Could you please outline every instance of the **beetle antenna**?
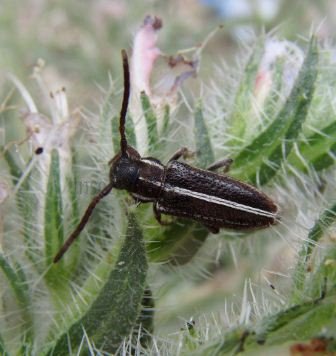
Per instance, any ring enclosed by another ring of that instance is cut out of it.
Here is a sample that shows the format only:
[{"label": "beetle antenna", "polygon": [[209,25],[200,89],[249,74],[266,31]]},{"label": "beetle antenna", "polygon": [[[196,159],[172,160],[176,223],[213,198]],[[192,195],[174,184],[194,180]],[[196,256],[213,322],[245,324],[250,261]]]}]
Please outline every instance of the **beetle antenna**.
[{"label": "beetle antenna", "polygon": [[119,129],[120,133],[120,137],[121,155],[126,157],[127,153],[127,141],[125,133],[125,126],[127,110],[129,101],[130,91],[130,74],[129,67],[128,58],[126,50],[123,49],[121,52],[123,63],[124,88],[124,91],[122,105],[120,113],[120,124]]},{"label": "beetle antenna", "polygon": [[112,183],[109,183],[107,186],[94,197],[86,210],[81,220],[74,231],[73,232],[65,242],[58,252],[54,258],[53,262],[56,263],[61,259],[64,254],[79,235],[84,228],[88,221],[92,213],[96,206],[102,198],[109,194],[113,187]]}]

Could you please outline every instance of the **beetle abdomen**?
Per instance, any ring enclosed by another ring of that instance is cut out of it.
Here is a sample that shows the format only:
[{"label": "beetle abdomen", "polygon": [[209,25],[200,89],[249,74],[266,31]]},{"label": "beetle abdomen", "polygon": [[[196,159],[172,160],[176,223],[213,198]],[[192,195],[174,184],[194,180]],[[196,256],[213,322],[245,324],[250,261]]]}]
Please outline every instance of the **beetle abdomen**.
[{"label": "beetle abdomen", "polygon": [[229,177],[211,172],[195,168],[183,163],[176,161],[172,161],[167,167],[165,179],[156,208],[160,212],[171,215],[193,219],[202,223],[215,233],[222,227],[241,229],[248,229],[252,228],[265,227],[275,223],[277,208],[271,199],[251,186],[240,182]]}]

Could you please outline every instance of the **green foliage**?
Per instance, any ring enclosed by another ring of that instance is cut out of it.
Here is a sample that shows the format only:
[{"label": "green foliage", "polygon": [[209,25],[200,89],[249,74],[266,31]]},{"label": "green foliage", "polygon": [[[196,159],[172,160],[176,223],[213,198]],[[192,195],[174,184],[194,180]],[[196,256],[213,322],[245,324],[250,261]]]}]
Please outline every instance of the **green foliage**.
[{"label": "green foliage", "polygon": [[262,320],[255,330],[244,329],[240,328],[227,334],[225,338],[204,347],[200,347],[195,354],[204,355],[218,355],[227,354],[240,351],[249,351],[264,352],[274,345],[281,345],[286,344],[289,340],[293,342],[298,341],[309,340],[315,338],[322,337],[325,330],[332,330],[335,324],[334,320],[336,313],[334,305],[335,291],[332,291],[329,297],[321,301],[318,300],[301,304],[284,310]]},{"label": "green foliage", "polygon": [[82,341],[84,329],[86,334],[98,346],[106,351],[115,352],[119,347],[124,338],[127,337],[130,331],[135,324],[139,311],[145,285],[147,268],[148,268],[141,230],[133,215],[130,215],[128,228],[126,234],[125,240],[122,246],[114,268],[111,272],[105,284],[97,297],[81,319],[71,326],[58,340],[52,350],[55,355],[60,355],[67,354],[69,349],[75,349],[79,347]]},{"label": "green foliage", "polygon": [[197,166],[202,167],[200,168],[205,168],[215,161],[214,155],[208,129],[207,129],[203,113],[202,106],[201,102],[196,105],[196,109],[194,118],[195,122],[195,135],[197,158]]},{"label": "green foliage", "polygon": [[295,84],[287,100],[278,115],[270,125],[254,139],[251,143],[238,153],[232,166],[232,171],[239,170],[239,176],[249,180],[254,183],[265,184],[272,178],[281,167],[281,163],[285,161],[291,150],[299,134],[302,129],[302,125],[306,118],[313,95],[315,81],[317,76],[317,71],[318,57],[316,41],[312,38],[306,58]]},{"label": "green foliage", "polygon": [[[332,239],[335,222],[334,184],[336,124],[330,96],[321,97],[321,92],[329,93],[334,84],[332,77],[324,72],[328,59],[320,54],[315,38],[310,41],[305,58],[298,74],[292,77],[292,86],[284,82],[284,73],[291,53],[286,52],[270,69],[272,81],[259,112],[254,108],[257,99],[256,85],[266,46],[266,38],[261,38],[256,44],[244,67],[230,91],[233,95],[228,98],[210,90],[194,100],[188,97],[188,114],[182,104],[178,111],[171,102],[141,92],[139,111],[129,110],[126,127],[129,144],[142,151],[142,143],[136,140],[137,113],[144,119],[148,146],[143,150],[153,157],[168,157],[181,146],[188,146],[196,152],[189,162],[203,169],[221,157],[223,150],[234,159],[230,175],[263,186],[281,207],[280,214],[282,219],[279,225],[263,231],[242,233],[223,231],[214,239],[207,229],[195,222],[163,216],[168,225],[159,226],[148,203],[135,208],[127,193],[114,191],[99,204],[80,237],[58,264],[53,264],[53,256],[76,225],[88,202],[98,192],[88,191],[85,197],[78,188],[86,179],[104,187],[108,178],[108,160],[119,151],[119,98],[112,87],[107,92],[99,113],[82,124],[88,127],[85,135],[78,140],[57,130],[71,124],[72,115],[60,122],[48,121],[52,128],[45,138],[44,153],[36,156],[29,145],[18,146],[2,145],[3,166],[14,194],[13,199],[5,202],[10,209],[0,211],[6,221],[1,228],[5,237],[0,255],[1,289],[6,291],[1,297],[0,354],[29,354],[114,353],[122,350],[128,353],[142,353],[218,355],[243,351],[266,352],[277,346],[324,337],[334,341],[335,320],[336,250]],[[293,270],[282,269],[270,260],[282,257],[282,251],[275,246],[283,241],[284,257],[290,246],[293,257],[290,261]],[[276,278],[269,291],[262,286],[261,270],[271,270],[275,276],[286,276],[285,281]],[[223,104],[228,105],[226,121],[213,116]],[[227,83],[224,73],[216,78],[221,87]],[[215,110],[210,106],[208,97],[214,101]],[[182,320],[195,319],[186,326]],[[316,221],[309,231],[299,225],[311,226]],[[19,319],[8,317],[15,314]]]},{"label": "green foliage", "polygon": [[325,127],[320,129],[320,131],[312,135],[308,136],[304,142],[299,143],[298,148],[299,156],[296,152],[291,152],[289,159],[290,164],[294,166],[303,171],[307,171],[307,165],[311,165],[315,171],[321,171],[328,168],[329,166],[333,165],[334,161],[333,156],[336,151],[335,139],[336,135],[336,123],[333,122]]},{"label": "green foliage", "polygon": [[142,109],[144,117],[145,117],[148,135],[150,149],[154,152],[157,151],[159,138],[158,137],[158,131],[157,124],[158,120],[150,102],[149,98],[145,92],[141,92],[140,96]]},{"label": "green foliage", "polygon": [[63,214],[62,207],[63,205],[62,200],[60,176],[59,156],[56,150],[53,150],[51,154],[51,160],[49,176],[47,187],[45,206],[45,227],[44,231],[45,241],[45,246],[46,266],[50,265],[59,248],[61,247],[64,240],[64,233],[62,221]]},{"label": "green foliage", "polygon": [[248,132],[250,124],[250,119],[252,111],[252,104],[251,97],[257,76],[257,74],[264,50],[264,39],[260,39],[256,44],[254,49],[246,65],[236,94],[234,99],[233,108],[228,119],[228,124],[227,133],[230,138],[228,144],[233,148],[239,148],[244,141],[243,139],[248,137]]}]

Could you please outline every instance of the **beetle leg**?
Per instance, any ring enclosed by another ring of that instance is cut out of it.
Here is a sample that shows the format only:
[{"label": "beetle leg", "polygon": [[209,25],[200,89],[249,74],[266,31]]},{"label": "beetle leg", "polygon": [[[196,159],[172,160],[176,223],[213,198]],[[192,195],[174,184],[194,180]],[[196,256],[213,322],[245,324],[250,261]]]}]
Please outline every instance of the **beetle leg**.
[{"label": "beetle leg", "polygon": [[229,171],[230,167],[233,162],[233,160],[229,158],[225,159],[223,159],[216,162],[215,162],[208,167],[207,166],[207,170],[212,171],[214,171],[220,168],[224,168],[224,173],[226,173]]},{"label": "beetle leg", "polygon": [[238,346],[235,352],[235,354],[237,354],[243,352],[244,352],[244,348],[246,340],[251,334],[252,333],[248,330],[244,330],[242,334],[239,341]]},{"label": "beetle leg", "polygon": [[218,227],[211,225],[204,224],[204,225],[211,233],[215,234],[219,233],[220,229]]},{"label": "beetle leg", "polygon": [[160,225],[168,225],[171,223],[167,221],[162,221],[161,216],[161,212],[157,210],[156,201],[153,205],[153,209],[154,215],[156,219]]},{"label": "beetle leg", "polygon": [[185,159],[188,158],[192,157],[194,154],[194,152],[190,150],[186,147],[182,147],[178,150],[177,150],[169,160],[168,163],[172,161],[177,160],[182,157]]}]

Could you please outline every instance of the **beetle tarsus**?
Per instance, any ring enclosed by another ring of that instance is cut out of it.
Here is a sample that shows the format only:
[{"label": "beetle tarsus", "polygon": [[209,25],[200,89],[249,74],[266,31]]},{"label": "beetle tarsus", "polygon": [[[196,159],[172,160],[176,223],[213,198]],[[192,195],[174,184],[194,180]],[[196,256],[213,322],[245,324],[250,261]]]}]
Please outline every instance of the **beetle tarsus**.
[{"label": "beetle tarsus", "polygon": [[167,221],[163,221],[162,218],[162,214],[157,209],[156,203],[154,203],[153,206],[153,210],[155,218],[160,225],[165,226],[172,224],[170,223],[172,222]]},{"label": "beetle tarsus", "polygon": [[168,161],[168,163],[172,161],[174,161],[180,159],[182,156],[184,160],[185,159],[193,157],[195,154],[196,153],[190,150],[186,147],[182,147],[176,151],[171,157]]},{"label": "beetle tarsus", "polygon": [[230,167],[233,162],[233,160],[229,158],[227,158],[215,162],[206,168],[206,170],[213,171],[215,171],[221,168],[224,168],[223,173],[227,173],[230,169]]}]

